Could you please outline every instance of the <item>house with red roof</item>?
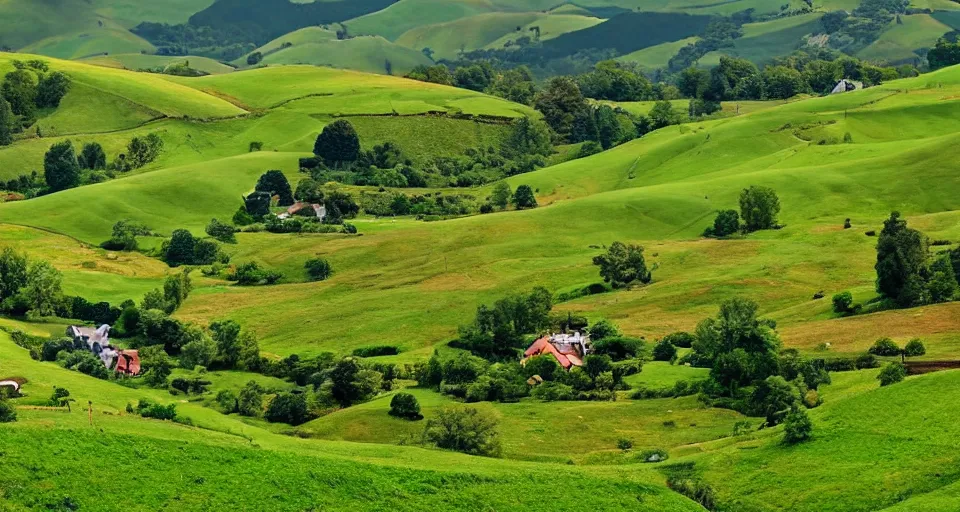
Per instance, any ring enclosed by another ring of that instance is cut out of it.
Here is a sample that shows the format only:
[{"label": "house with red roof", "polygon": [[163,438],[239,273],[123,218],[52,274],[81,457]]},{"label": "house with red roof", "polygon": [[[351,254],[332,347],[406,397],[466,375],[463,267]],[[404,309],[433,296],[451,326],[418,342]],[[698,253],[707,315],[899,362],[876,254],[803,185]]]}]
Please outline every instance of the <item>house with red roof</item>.
[{"label": "house with red roof", "polygon": [[537,339],[524,353],[524,358],[520,364],[524,364],[531,358],[548,354],[556,359],[560,366],[567,370],[575,366],[582,366],[584,357],[590,353],[590,341],[589,336],[584,336],[579,333],[571,334],[551,334]]}]

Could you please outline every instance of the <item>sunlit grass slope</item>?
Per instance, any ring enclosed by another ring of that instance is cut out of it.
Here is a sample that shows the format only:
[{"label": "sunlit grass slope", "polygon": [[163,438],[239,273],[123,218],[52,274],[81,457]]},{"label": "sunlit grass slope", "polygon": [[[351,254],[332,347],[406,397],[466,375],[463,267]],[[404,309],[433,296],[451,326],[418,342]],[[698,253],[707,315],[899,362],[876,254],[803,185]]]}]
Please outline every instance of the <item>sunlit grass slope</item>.
[{"label": "sunlit grass slope", "polygon": [[[792,447],[781,445],[782,427],[760,433],[736,442],[724,441],[706,447],[710,453],[693,458],[705,471],[706,480],[718,491],[718,497],[728,510],[748,512],[771,510],[772,503],[798,511],[899,510],[951,510],[956,507],[957,453],[951,448],[958,433],[954,409],[960,372],[953,371],[908,378],[906,382],[879,389],[874,371],[838,375],[836,385],[825,388],[825,405],[811,411],[814,424],[814,435],[811,441]],[[850,388],[832,398],[833,387]]]},{"label": "sunlit grass slope", "polygon": [[[579,510],[584,493],[602,491],[604,495],[590,501],[597,510],[699,511],[698,506],[666,489],[653,471],[643,468],[575,468],[559,465],[535,465],[412,448],[304,440],[274,434],[191,403],[178,402],[178,413],[193,420],[200,428],[137,418],[124,412],[125,404],[147,397],[167,404],[174,399],[163,391],[127,388],[59,368],[56,364],[33,362],[24,350],[14,346],[6,335],[0,335],[1,372],[28,378],[20,405],[42,404],[54,385],[69,388],[77,401],[73,413],[41,411],[21,406],[18,423],[1,426],[0,445],[5,462],[0,481],[5,505],[30,508],[70,504],[104,510],[154,510],[168,506],[183,510],[206,510],[212,507],[263,507],[272,510],[300,510],[317,506],[361,510],[421,510],[425,504],[439,510]],[[95,412],[91,429],[85,409],[87,401],[92,401]],[[129,488],[137,488],[137,500],[129,500]],[[135,457],[97,455],[132,452]],[[550,485],[558,477],[567,482],[564,486]],[[528,492],[531,485],[539,489],[536,493]]]},{"label": "sunlit grass slope", "polygon": [[84,59],[84,62],[101,66],[134,70],[164,68],[174,64],[187,64],[193,69],[212,74],[216,74],[232,72],[235,68],[206,57],[192,56],[173,56],[151,55],[134,53],[130,54],[113,54],[106,56],[101,56]]},{"label": "sunlit grass slope", "polygon": [[419,26],[404,33],[397,38],[397,43],[418,50],[429,48],[435,52],[435,59],[455,59],[460,51],[470,51],[486,47],[500,48],[509,40],[515,40],[521,37],[534,37],[529,29],[533,26],[540,26],[541,40],[551,39],[564,33],[590,27],[604,21],[595,17],[534,12],[496,12],[481,14],[443,23]]}]

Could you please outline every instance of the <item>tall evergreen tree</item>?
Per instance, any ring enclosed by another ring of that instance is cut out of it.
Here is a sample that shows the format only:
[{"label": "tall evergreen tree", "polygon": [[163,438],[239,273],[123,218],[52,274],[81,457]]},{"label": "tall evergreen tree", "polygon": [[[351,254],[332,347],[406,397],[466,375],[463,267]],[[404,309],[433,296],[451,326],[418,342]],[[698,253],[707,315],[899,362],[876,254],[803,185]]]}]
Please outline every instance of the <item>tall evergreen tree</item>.
[{"label": "tall evergreen tree", "polygon": [[926,301],[926,285],[923,275],[928,254],[928,242],[925,236],[918,231],[907,227],[907,221],[900,219],[900,212],[891,212],[890,218],[884,222],[884,227],[879,237],[877,247],[877,261],[875,268],[877,275],[877,291],[884,296],[894,300],[902,307],[914,306]]},{"label": "tall evergreen tree", "polygon": [[78,186],[80,182],[80,166],[72,143],[68,140],[53,145],[46,154],[44,160],[44,171],[46,181],[51,190],[55,192]]},{"label": "tall evergreen tree", "polygon": [[266,192],[272,196],[275,195],[279,197],[278,205],[283,206],[289,206],[294,204],[294,196],[289,182],[284,174],[278,170],[270,170],[261,176],[258,181],[255,188],[256,192]]},{"label": "tall evergreen tree", "polygon": [[314,148],[314,154],[323,159],[324,163],[331,166],[336,166],[357,161],[360,151],[360,140],[353,126],[347,120],[338,120],[326,126],[316,140]]}]

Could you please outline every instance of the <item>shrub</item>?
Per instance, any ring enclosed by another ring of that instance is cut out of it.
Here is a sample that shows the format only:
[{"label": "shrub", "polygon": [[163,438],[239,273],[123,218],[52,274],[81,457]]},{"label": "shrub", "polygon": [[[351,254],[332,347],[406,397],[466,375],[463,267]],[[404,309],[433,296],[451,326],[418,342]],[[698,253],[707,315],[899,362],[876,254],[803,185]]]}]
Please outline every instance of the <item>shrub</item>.
[{"label": "shrub", "polygon": [[896,356],[901,354],[901,350],[897,344],[890,338],[879,338],[869,350],[869,353],[878,356]]},{"label": "shrub", "polygon": [[834,312],[840,314],[846,314],[852,311],[853,297],[849,291],[844,291],[833,296],[832,300]]},{"label": "shrub", "polygon": [[265,419],[271,422],[281,422],[296,426],[306,422],[309,418],[305,396],[297,393],[279,393],[271,402],[264,415]]},{"label": "shrub", "polygon": [[664,341],[668,341],[677,348],[691,348],[696,339],[694,335],[686,332],[678,332],[667,335],[663,339]]},{"label": "shrub", "polygon": [[593,343],[594,354],[601,355],[606,355],[616,361],[634,358],[641,354],[643,350],[644,344],[642,340],[629,337],[617,336],[602,339]]},{"label": "shrub", "polygon": [[617,448],[623,451],[627,451],[633,448],[633,444],[632,440],[625,438],[620,438],[617,442]]},{"label": "shrub", "polygon": [[880,382],[881,387],[901,382],[905,379],[907,372],[906,367],[902,364],[898,362],[894,362],[883,367],[877,378]]},{"label": "shrub", "polygon": [[801,408],[793,408],[786,418],[784,424],[784,438],[783,440],[785,444],[795,444],[809,440],[812,436],[813,425],[806,411]]},{"label": "shrub", "polygon": [[534,208],[538,206],[533,190],[529,185],[519,185],[515,191],[513,197],[513,204],[518,209]]},{"label": "shrub", "polygon": [[654,346],[652,353],[653,359],[656,361],[673,361],[677,356],[677,348],[666,339],[662,339]]},{"label": "shrub", "polygon": [[412,420],[419,420],[423,418],[420,406],[415,396],[408,393],[398,393],[391,399],[389,415]]},{"label": "shrub", "polygon": [[733,210],[723,210],[718,213],[713,224],[712,228],[709,228],[706,234],[709,236],[721,237],[725,237],[736,234],[740,231],[740,217],[737,211]]},{"label": "shrub", "polygon": [[558,382],[547,381],[532,389],[531,396],[536,399],[544,401],[569,401],[576,399],[576,394],[574,390],[571,386]]},{"label": "shrub", "polygon": [[360,357],[371,357],[395,355],[399,354],[400,351],[397,347],[388,345],[377,345],[379,346],[362,347],[355,349],[352,353],[353,356]]},{"label": "shrub", "polygon": [[176,404],[170,404],[166,406],[154,403],[149,399],[144,398],[137,403],[136,413],[145,418],[152,418],[162,420],[174,420],[176,417]]},{"label": "shrub", "polygon": [[605,254],[595,256],[592,261],[594,265],[600,267],[600,274],[604,281],[610,283],[613,288],[623,288],[635,282],[648,285],[652,279],[652,274],[646,265],[643,246],[629,245],[617,241],[612,243]]},{"label": "shrub", "polygon": [[609,337],[620,336],[620,330],[614,323],[606,319],[602,319],[595,323],[589,328],[588,332],[591,338],[594,342]]},{"label": "shrub", "polygon": [[429,420],[426,425],[423,436],[425,441],[433,444],[440,448],[475,455],[496,457],[500,455],[501,449],[498,428],[498,420],[489,413],[470,407],[448,407],[440,410],[436,418]]},{"label": "shrub", "polygon": [[237,284],[243,286],[272,285],[277,283],[284,276],[280,272],[261,269],[259,265],[255,262],[249,262],[244,264],[239,265],[236,270],[227,276],[228,280],[237,282]]},{"label": "shrub", "polygon": [[908,342],[904,348],[903,353],[906,357],[913,357],[922,356],[926,354],[926,350],[923,343],[920,339],[916,338]]},{"label": "shrub", "polygon": [[879,363],[874,355],[870,353],[859,355],[854,362],[855,369],[870,369],[879,367]]},{"label": "shrub", "polygon": [[210,221],[205,230],[206,234],[224,243],[236,243],[236,239],[235,235],[236,229],[231,225],[219,221],[219,220],[215,218]]},{"label": "shrub", "polygon": [[327,260],[319,258],[314,258],[309,260],[305,264],[305,269],[310,280],[315,281],[323,281],[329,278],[332,274],[332,268]]},{"label": "shrub", "polygon": [[17,421],[17,416],[15,408],[11,402],[7,400],[0,398],[0,423],[9,423]]}]

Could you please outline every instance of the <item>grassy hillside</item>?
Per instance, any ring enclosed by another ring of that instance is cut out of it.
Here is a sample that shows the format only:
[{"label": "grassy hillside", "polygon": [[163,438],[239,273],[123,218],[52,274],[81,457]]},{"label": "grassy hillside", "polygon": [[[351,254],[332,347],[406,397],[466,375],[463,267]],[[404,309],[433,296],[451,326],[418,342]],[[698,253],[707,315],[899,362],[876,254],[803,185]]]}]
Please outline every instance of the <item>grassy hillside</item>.
[{"label": "grassy hillside", "polygon": [[932,48],[940,37],[954,29],[929,15],[919,14],[911,16],[901,16],[902,24],[892,23],[889,29],[882,33],[881,37],[869,46],[860,51],[857,56],[867,60],[877,60],[882,59],[895,63],[914,63],[921,61],[918,52],[923,49]]},{"label": "grassy hillside", "polygon": [[106,56],[100,56],[84,59],[85,63],[93,64],[108,67],[132,70],[166,68],[175,64],[187,64],[192,68],[210,74],[218,74],[232,72],[235,68],[206,57],[192,56],[170,56],[135,54],[113,54]]},{"label": "grassy hillside", "polygon": [[724,54],[744,58],[760,64],[768,62],[776,57],[789,54],[803,45],[805,36],[817,33],[820,29],[819,20],[823,13],[813,13],[804,15],[785,18],[760,23],[746,24],[743,28],[743,37],[735,40],[733,48],[707,54],[698,63],[702,66],[714,66],[718,64],[720,56]]},{"label": "grassy hillside", "polygon": [[[203,429],[139,418],[123,413],[125,404],[147,397],[164,402],[173,401],[166,392],[132,389],[59,368],[55,364],[34,362],[4,334],[0,335],[1,373],[28,377],[18,424],[0,426],[0,447],[7,463],[0,479],[6,504],[17,507],[56,506],[66,502],[104,510],[152,510],[172,505],[181,510],[200,510],[212,506],[262,506],[277,510],[300,510],[309,506],[349,507],[360,510],[417,510],[426,502],[443,511],[492,507],[505,510],[575,510],[581,493],[608,488],[606,496],[596,501],[596,508],[613,510],[642,503],[640,510],[697,511],[695,504],[667,490],[652,471],[594,471],[562,466],[540,466],[411,448],[306,441],[274,434],[190,403],[178,403],[178,411]],[[77,402],[73,413],[30,410],[29,403],[43,404],[54,384],[70,389]],[[570,481],[568,485],[530,495],[522,490],[531,484],[546,488],[558,476]],[[95,429],[88,427],[86,412],[80,407],[93,400]],[[120,453],[133,450],[138,457],[89,457],[90,453]],[[138,489],[137,501],[126,500],[130,486]],[[169,478],[171,468],[177,468],[183,478]],[[101,489],[104,477],[116,485]],[[77,474],[98,475],[78,479]],[[46,457],[53,449],[60,455]]]},{"label": "grassy hillside", "polygon": [[429,48],[435,52],[435,59],[456,59],[461,50],[467,52],[483,48],[501,48],[509,41],[522,37],[532,37],[531,27],[540,27],[541,40],[548,40],[566,33],[588,28],[604,21],[596,17],[532,12],[514,13],[497,12],[480,14],[448,22],[422,26],[410,30],[397,37],[397,43],[418,50]]}]

